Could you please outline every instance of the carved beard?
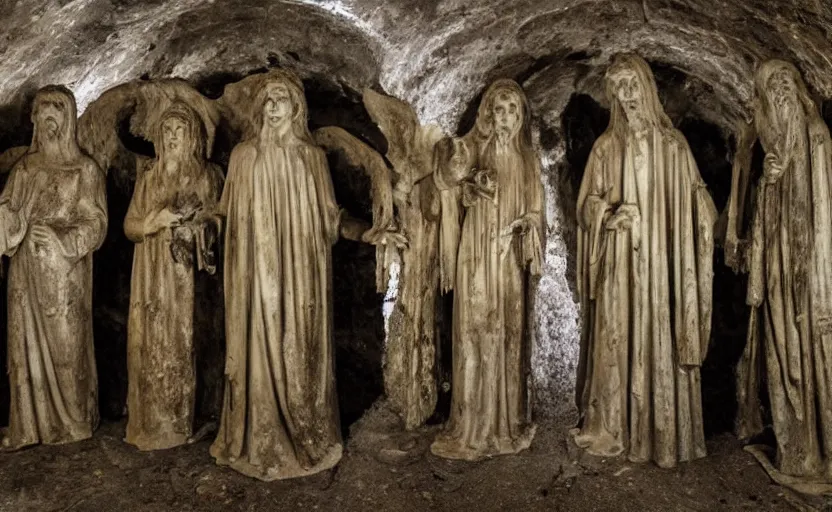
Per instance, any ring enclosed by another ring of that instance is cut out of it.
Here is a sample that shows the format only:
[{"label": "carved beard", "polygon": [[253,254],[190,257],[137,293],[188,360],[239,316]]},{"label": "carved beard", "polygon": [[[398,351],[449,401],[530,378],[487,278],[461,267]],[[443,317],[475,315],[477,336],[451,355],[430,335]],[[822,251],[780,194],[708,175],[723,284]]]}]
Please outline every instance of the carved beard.
[{"label": "carved beard", "polygon": [[60,144],[62,133],[62,131],[56,119],[50,116],[43,120],[38,128],[38,138],[42,150],[49,153],[60,151]]},{"label": "carved beard", "polygon": [[805,118],[803,110],[799,104],[795,95],[786,91],[778,91],[778,94],[774,97],[775,123],[779,135],[777,146],[781,158],[788,158],[797,149],[796,147],[800,139],[800,132],[805,126]]},{"label": "carved beard", "polygon": [[624,113],[627,123],[631,130],[636,131],[640,131],[647,125],[646,121],[647,117],[645,112],[646,108],[643,101],[634,99],[627,102],[621,102],[620,105]]},{"label": "carved beard", "polygon": [[503,126],[499,126],[496,130],[497,137],[498,141],[501,145],[507,145],[511,138],[512,134],[511,130],[507,127]]}]

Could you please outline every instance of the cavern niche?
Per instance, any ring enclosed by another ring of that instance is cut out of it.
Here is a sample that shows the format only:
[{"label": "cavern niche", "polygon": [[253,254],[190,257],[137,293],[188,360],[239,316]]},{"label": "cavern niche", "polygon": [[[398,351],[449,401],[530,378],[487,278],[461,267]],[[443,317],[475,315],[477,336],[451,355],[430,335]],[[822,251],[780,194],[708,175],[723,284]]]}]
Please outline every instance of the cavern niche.
[{"label": "cavern niche", "polygon": [[632,510],[823,510],[831,490],[827,424],[826,289],[828,128],[822,116],[832,102],[832,7],[816,0],[705,3],[699,0],[540,1],[296,0],[75,1],[19,0],[4,10],[0,39],[0,227],[8,246],[2,262],[0,352],[10,372],[0,383],[0,510]]}]

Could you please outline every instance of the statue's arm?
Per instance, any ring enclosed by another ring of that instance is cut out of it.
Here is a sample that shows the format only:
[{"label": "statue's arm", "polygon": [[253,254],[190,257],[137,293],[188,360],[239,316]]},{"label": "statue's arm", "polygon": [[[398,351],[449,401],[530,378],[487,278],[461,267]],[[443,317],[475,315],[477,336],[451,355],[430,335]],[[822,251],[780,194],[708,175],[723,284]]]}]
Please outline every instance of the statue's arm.
[{"label": "statue's arm", "polygon": [[144,193],[144,181],[142,177],[138,177],[134,191],[123,225],[124,232],[128,239],[135,243],[142,243],[145,237],[145,224],[146,218],[145,213],[139,204]]},{"label": "statue's arm", "polygon": [[85,184],[79,206],[81,215],[77,226],[74,230],[73,237],[68,242],[67,252],[71,257],[81,258],[100,248],[103,243],[107,233],[108,217],[107,212],[105,175],[100,169],[97,164],[90,160],[84,176]]}]

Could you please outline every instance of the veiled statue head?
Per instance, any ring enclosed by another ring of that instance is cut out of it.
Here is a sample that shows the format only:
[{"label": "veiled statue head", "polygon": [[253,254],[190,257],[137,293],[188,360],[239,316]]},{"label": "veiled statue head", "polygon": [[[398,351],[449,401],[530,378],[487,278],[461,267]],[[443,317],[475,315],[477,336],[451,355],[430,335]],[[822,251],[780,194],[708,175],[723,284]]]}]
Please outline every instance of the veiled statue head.
[{"label": "veiled statue head", "polygon": [[279,135],[282,139],[287,136],[306,142],[311,142],[311,137],[307,126],[308,111],[302,83],[298,77],[289,71],[277,70],[266,75],[258,88],[253,101],[251,117],[257,135],[263,137],[270,133]]},{"label": "veiled statue head", "polygon": [[75,99],[71,91],[64,86],[56,85],[50,85],[41,89],[36,93],[33,104],[31,118],[34,128],[33,138],[29,153],[43,152],[66,159],[73,159],[80,155],[80,150],[77,143],[76,134],[77,110]]},{"label": "veiled statue head", "polygon": [[761,65],[756,74],[755,83],[758,101],[756,120],[757,128],[763,137],[763,143],[773,144],[778,135],[789,122],[798,119],[805,119],[804,116],[814,119],[819,119],[820,114],[798,70],[793,64],[780,60],[769,60]]},{"label": "veiled statue head", "polygon": [[654,76],[647,62],[639,56],[634,54],[618,54],[614,58],[605,75],[606,94],[611,106],[610,129],[614,131],[624,130],[629,126],[646,127],[650,125],[666,128],[671,128],[672,124],[664,111],[658,96],[658,92]]},{"label": "veiled statue head", "polygon": [[513,143],[519,148],[531,149],[530,111],[525,93],[515,81],[508,79],[500,79],[491,84],[485,93],[479,107],[476,122],[477,131],[480,137],[487,140],[494,140],[498,143],[503,144]]},{"label": "veiled statue head", "polygon": [[207,158],[205,128],[199,116],[193,109],[183,102],[177,101],[172,104],[162,115],[154,133],[154,145],[160,161],[165,162],[170,159],[180,161],[191,159],[202,161]]}]

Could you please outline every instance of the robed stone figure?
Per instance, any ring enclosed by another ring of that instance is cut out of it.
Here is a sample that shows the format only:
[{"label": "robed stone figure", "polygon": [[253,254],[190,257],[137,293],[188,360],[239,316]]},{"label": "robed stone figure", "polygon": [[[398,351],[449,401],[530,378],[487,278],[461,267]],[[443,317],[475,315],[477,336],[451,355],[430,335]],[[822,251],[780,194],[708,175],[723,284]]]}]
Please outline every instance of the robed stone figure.
[{"label": "robed stone figure", "polygon": [[441,195],[440,274],[443,291],[453,290],[453,361],[451,414],[448,422],[430,448],[434,454],[448,458],[474,460],[489,456],[519,452],[530,445],[535,430],[531,420],[528,381],[530,328],[528,307],[532,275],[540,275],[543,257],[542,187],[539,162],[531,143],[530,113],[526,97],[519,85],[510,80],[498,80],[486,90],[480,105],[474,130],[460,139],[445,139],[437,144],[434,180]]},{"label": "robed stone figure", "polygon": [[194,311],[195,269],[213,270],[211,241],[214,234],[212,220],[222,186],[222,173],[218,167],[205,161],[208,154],[206,130],[197,113],[185,103],[175,102],[164,111],[152,133],[157,156],[139,175],[124,223],[125,234],[135,245],[133,260],[128,328],[128,420],[125,440],[143,450],[164,449],[183,444],[192,436],[196,382],[194,355]]},{"label": "robed stone figure", "polygon": [[765,154],[762,175],[755,187],[749,187],[749,167],[735,177],[730,206],[732,215],[727,238],[729,251],[736,251],[746,204],[752,208],[750,228],[742,244],[745,254],[728,254],[726,260],[733,256],[736,264],[749,272],[747,303],[751,308],[747,345],[738,368],[738,436],[748,439],[763,430],[759,395],[760,383],[765,380],[776,442],[776,455],[772,458],[757,447],[749,447],[777,482],[810,493],[832,493],[832,211],[832,182],[832,142],[829,131],[796,68],[789,63],[772,59],[760,66],[756,76],[757,108],[754,124]]},{"label": "robed stone figure", "polygon": [[8,276],[8,369],[11,387],[10,425],[3,440],[3,448],[14,449],[38,443],[57,444],[83,440],[91,436],[99,421],[97,379],[93,342],[92,291],[92,253],[103,243],[107,226],[105,175],[91,158],[82,153],[76,139],[76,104],[72,93],[63,86],[47,86],[36,93],[32,111],[34,133],[31,146],[14,168],[0,197],[0,252],[10,257]]},{"label": "robed stone figure", "polygon": [[612,113],[608,128],[595,143],[589,158],[578,197],[578,290],[583,314],[582,341],[577,394],[582,423],[574,438],[577,445],[598,456],[626,455],[633,462],[653,461],[662,468],[706,456],[701,407],[700,368],[707,351],[711,327],[713,236],[716,211],[684,136],[672,126],[659,101],[655,81],[647,62],[635,55],[617,55],[605,76],[606,89]]},{"label": "robed stone figure", "polygon": [[250,138],[234,147],[218,212],[226,219],[224,271],[227,345],[225,397],[218,434],[210,452],[220,464],[228,465],[247,475],[268,481],[311,474],[334,466],[343,454],[333,369],[331,258],[331,246],[339,236],[340,210],[336,204],[325,152],[314,145],[307,127],[307,108],[301,81],[289,72],[277,71],[262,79],[252,104],[251,120],[254,128]]}]

